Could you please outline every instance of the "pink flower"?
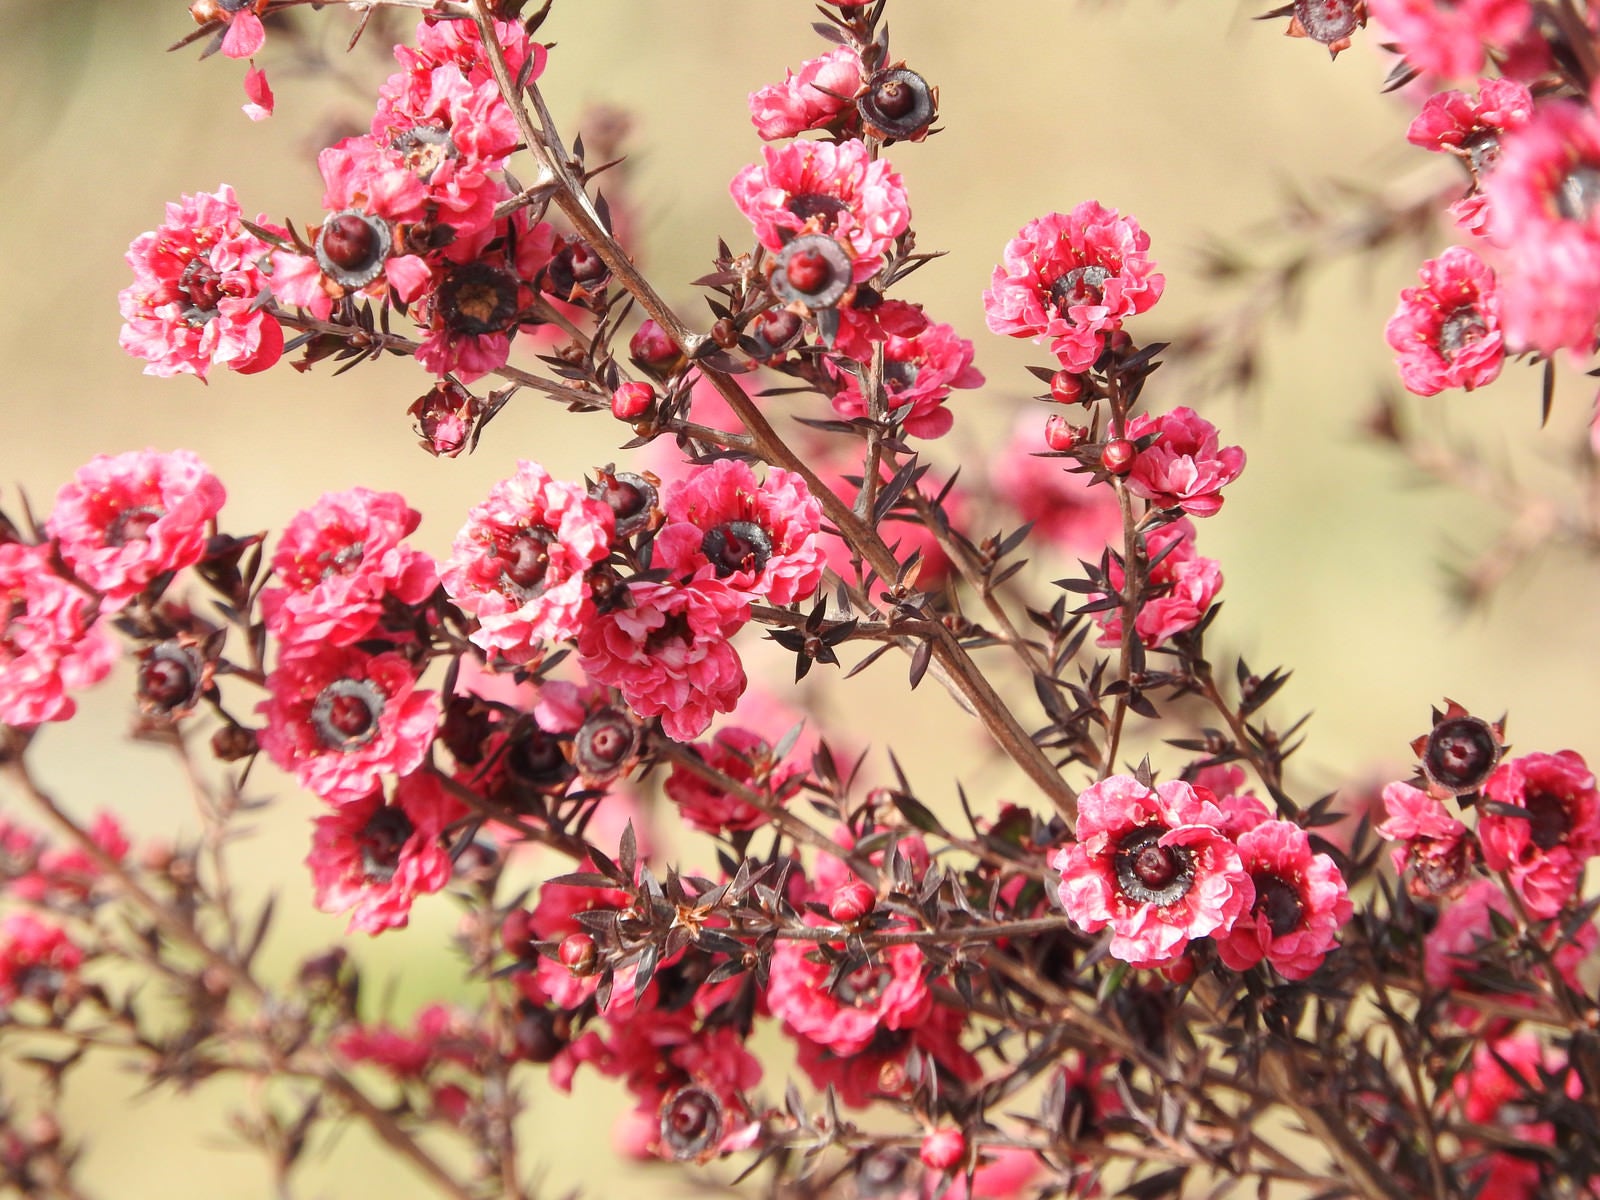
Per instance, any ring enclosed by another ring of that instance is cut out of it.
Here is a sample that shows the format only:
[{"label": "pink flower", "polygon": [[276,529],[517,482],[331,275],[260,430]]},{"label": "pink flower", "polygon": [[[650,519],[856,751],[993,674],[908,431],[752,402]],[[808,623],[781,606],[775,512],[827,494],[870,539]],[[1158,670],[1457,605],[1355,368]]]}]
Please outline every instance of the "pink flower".
[{"label": "pink flower", "polygon": [[1584,354],[1594,347],[1596,322],[1600,315],[1600,214],[1596,210],[1600,192],[1600,116],[1588,105],[1559,101],[1544,105],[1527,124],[1504,138],[1500,160],[1483,187],[1493,216],[1489,231],[1496,244],[1515,249],[1505,260],[1500,280],[1501,320],[1513,348],[1532,347],[1548,355],[1562,346]]},{"label": "pink flower", "polygon": [[1338,930],[1354,915],[1342,875],[1330,856],[1312,851],[1307,833],[1290,821],[1267,820],[1244,832],[1238,839],[1239,854],[1255,888],[1255,905],[1240,915],[1231,932],[1217,942],[1218,955],[1231,970],[1246,970],[1264,958],[1287,980],[1304,980],[1315,972],[1336,942]]},{"label": "pink flower", "polygon": [[281,661],[267,681],[269,696],[256,707],[267,721],[258,734],[261,746],[279,767],[294,774],[300,785],[334,804],[366,800],[385,774],[407,775],[422,764],[432,740],[440,709],[435,693],[416,690],[416,675],[410,663],[396,651],[373,655],[351,648],[323,647]]},{"label": "pink flower", "polygon": [[580,662],[591,678],[618,689],[631,709],[641,717],[661,716],[663,731],[677,741],[690,741],[704,732],[715,713],[732,712],[746,685],[746,675],[730,639],[749,619],[749,602],[713,576],[684,583],[629,583],[623,605],[600,614],[584,626],[577,639]]},{"label": "pink flower", "polygon": [[837,143],[798,141],[781,147],[763,146],[764,164],[751,165],[737,174],[731,186],[734,202],[754,227],[758,242],[775,254],[796,234],[822,232],[844,245],[853,256],[852,279],[861,284],[880,271],[895,239],[909,227],[910,213],[903,182],[884,159],[874,160],[860,141]]},{"label": "pink flower", "polygon": [[1453,245],[1438,259],[1425,261],[1419,272],[1424,286],[1402,290],[1399,306],[1385,328],[1386,338],[1396,353],[1402,382],[1414,395],[1431,396],[1450,386],[1469,390],[1492,382],[1499,375],[1505,355],[1494,272],[1471,250]]},{"label": "pink flower", "polygon": [[801,476],[773,466],[759,484],[749,463],[721,458],[666,486],[662,502],[669,520],[654,542],[657,559],[679,576],[712,574],[729,588],[759,596],[776,605],[788,605],[813,595],[820,581],[824,555],[818,543],[823,513],[820,501],[811,496]]},{"label": "pink flower", "polygon": [[[953,388],[974,389],[984,384],[984,376],[972,365],[973,345],[945,323],[928,323],[916,336],[907,338],[890,335],[885,342],[883,382],[886,402],[892,416],[900,409],[908,409],[900,418],[902,427],[909,435],[930,439],[945,435],[953,424],[953,416],[942,404]],[[857,375],[842,371],[837,376],[843,387],[831,398],[835,411],[846,418],[866,416],[869,410]]]},{"label": "pink flower", "polygon": [[1512,885],[1534,917],[1553,917],[1573,895],[1588,860],[1600,851],[1600,793],[1582,757],[1570,750],[1553,754],[1536,753],[1501,763],[1482,787],[1485,799],[1526,812],[1526,817],[1485,811],[1479,818],[1477,830],[1485,864],[1490,870],[1508,872]]},{"label": "pink flower", "polygon": [[1026,413],[1017,423],[1010,441],[989,462],[989,480],[996,494],[1023,520],[1032,522],[1032,535],[1073,558],[1098,559],[1105,547],[1120,536],[1122,516],[1112,487],[1092,484],[1090,473],[1068,471],[1069,460],[1040,456],[1035,452],[1043,449],[1033,413]]},{"label": "pink flower", "polygon": [[[454,66],[471,84],[478,85],[493,79],[493,72],[478,28],[472,21],[434,20],[424,17],[417,26],[414,46],[396,45],[395,56],[407,73],[425,72],[444,65]],[[544,45],[530,38],[521,22],[495,20],[493,24],[496,42],[504,55],[513,80],[527,70],[525,78],[530,82],[538,80],[547,64],[548,52]],[[526,66],[531,56],[532,66]]]},{"label": "pink flower", "polygon": [[378,629],[387,604],[419,605],[431,595],[438,582],[432,558],[401,541],[416,529],[420,519],[399,494],[359,488],[324,494],[315,505],[294,515],[286,528],[271,563],[279,585],[263,591],[259,601],[269,632],[285,646],[352,645]]},{"label": "pink flower", "polygon": [[435,1003],[422,1007],[413,1018],[413,1032],[405,1033],[386,1023],[348,1026],[330,1039],[330,1048],[346,1063],[372,1063],[399,1079],[423,1079],[442,1061],[454,1061],[468,1066],[474,1061],[480,1044],[471,1020],[467,1015],[447,1005]]},{"label": "pink flower", "polygon": [[1049,864],[1063,875],[1058,894],[1067,916],[1089,933],[1112,927],[1111,955],[1136,967],[1159,967],[1178,961],[1192,938],[1227,935],[1241,917],[1250,912],[1256,897],[1253,881],[1243,865],[1239,849],[1218,830],[1223,816],[1210,794],[1181,781],[1166,782],[1151,788],[1128,775],[1114,775],[1086,789],[1080,797],[1075,842],[1053,854]]},{"label": "pink flower", "polygon": [[1484,45],[1505,48],[1516,42],[1528,27],[1533,15],[1529,0],[1368,0],[1371,16],[1388,30],[1408,62],[1420,70],[1449,78],[1462,78],[1476,75],[1485,63]]},{"label": "pink flower", "polygon": [[941,1079],[971,1084],[983,1077],[983,1067],[959,1041],[966,1022],[960,1011],[935,1002],[921,1021],[906,1029],[882,1028],[862,1049],[846,1052],[804,1036],[794,1034],[796,1061],[817,1089],[832,1087],[846,1106],[864,1107],[883,1097],[905,1099],[914,1088],[906,1065],[913,1050],[921,1054],[923,1063],[933,1063]]},{"label": "pink flower", "polygon": [[[251,58],[262,49],[265,41],[265,29],[259,13],[266,5],[267,0],[194,0],[190,7],[191,14],[198,23],[222,22],[225,28],[220,38],[220,48],[227,57],[235,59]],[[219,48],[214,43],[211,49]]]},{"label": "pink flower", "polygon": [[[86,850],[75,845],[64,847],[47,847],[41,838],[0,818],[0,855],[8,896],[60,910],[82,903],[90,897],[103,875],[99,861]],[[108,812],[100,812],[94,820],[89,832],[94,844],[115,862],[121,862],[129,851],[129,842],[117,819]]]},{"label": "pink flower", "polygon": [[[1565,1079],[1565,1092],[1572,1100],[1583,1096],[1583,1084],[1576,1072],[1568,1071],[1565,1056],[1553,1048],[1547,1050],[1532,1033],[1517,1033],[1482,1042],[1475,1047],[1470,1067],[1455,1076],[1452,1086],[1463,1116],[1474,1124],[1501,1128],[1520,1141],[1553,1146],[1556,1132],[1549,1121],[1527,1121],[1526,1116],[1547,1087],[1546,1078]],[[1496,1149],[1468,1169],[1468,1178],[1478,1182],[1471,1192],[1484,1200],[1535,1200],[1546,1193],[1539,1161]],[[1476,1139],[1465,1139],[1469,1148],[1476,1147]]]},{"label": "pink flower", "polygon": [[994,333],[1016,337],[1051,338],[1050,348],[1068,371],[1081,372],[1091,367],[1104,349],[1104,333],[1121,328],[1124,318],[1147,311],[1159,299],[1165,284],[1146,255],[1150,239],[1132,218],[1123,218],[1094,201],[1085,201],[1068,214],[1052,213],[1027,223],[1005,247],[1002,265],[996,267],[983,299],[988,327]]},{"label": "pink flower", "polygon": [[1238,478],[1245,465],[1245,453],[1240,447],[1219,447],[1216,428],[1188,407],[1179,407],[1161,416],[1138,415],[1127,423],[1125,437],[1136,442],[1154,434],[1154,442],[1139,451],[1127,476],[1127,488],[1159,508],[1181,507],[1189,516],[1202,517],[1212,516],[1222,507],[1221,489]]},{"label": "pink flower", "polygon": [[878,298],[876,303],[866,304],[866,298],[859,293],[848,303],[843,303],[836,308],[841,322],[833,344],[838,353],[863,364],[873,358],[875,346],[892,338],[911,340],[922,334],[931,323],[920,306],[899,300]]},{"label": "pink flower", "polygon": [[374,789],[359,799],[340,804],[316,819],[311,850],[305,860],[311,871],[317,909],[329,913],[351,912],[348,932],[378,933],[407,925],[410,909],[417,896],[441,891],[452,878],[453,864],[443,840],[447,828],[466,815],[465,806],[450,795],[434,773],[424,770],[406,776],[396,784],[393,803],[385,803],[382,789]]},{"label": "pink flower", "polygon": [[[1430,986],[1442,990],[1484,990],[1470,985],[1466,976],[1488,961],[1501,962],[1498,954],[1492,959],[1486,958],[1485,948],[1499,942],[1489,915],[1492,911],[1514,922],[1513,906],[1497,881],[1480,878],[1467,885],[1458,895],[1441,904],[1437,922],[1427,935],[1424,944],[1424,976]],[[1545,932],[1545,945],[1552,950],[1556,969],[1569,986],[1579,988],[1577,970],[1600,942],[1600,931],[1591,923],[1585,923],[1573,938],[1560,938],[1554,925]]]},{"label": "pink flower", "polygon": [[1407,139],[1413,144],[1432,151],[1454,153],[1464,158],[1475,176],[1485,174],[1498,158],[1500,135],[1521,127],[1532,117],[1534,109],[1532,95],[1527,86],[1513,79],[1489,78],[1478,80],[1479,90],[1476,97],[1454,90],[1437,93],[1428,99],[1408,129]]},{"label": "pink flower", "polygon": [[512,338],[521,326],[523,314],[534,304],[533,281],[550,262],[556,234],[546,222],[531,227],[525,209],[521,211],[499,227],[497,235],[473,258],[440,264],[414,310],[414,316],[427,333],[416,355],[419,364],[440,377],[450,374],[465,385],[503,366],[509,357]]},{"label": "pink flower", "polygon": [[[577,920],[578,914],[594,910],[625,910],[630,903],[630,895],[620,889],[546,884],[541,887],[538,902],[526,918],[526,926],[532,938],[558,942],[569,935],[585,932],[585,927]],[[575,1009],[594,996],[598,982],[598,975],[578,976],[550,955],[537,954],[529,971],[516,975],[519,990],[530,999],[540,1004],[551,1003],[566,1009]]]},{"label": "pink flower", "polygon": [[60,489],[47,529],[59,542],[62,557],[81,581],[101,594],[103,610],[118,611],[161,575],[195,564],[203,556],[210,525],[225,500],[225,488],[196,455],[184,449],[165,454],[149,450],[94,458]]},{"label": "pink flower", "polygon": [[260,121],[271,117],[275,107],[275,99],[267,80],[265,71],[258,69],[252,65],[246,72],[244,87],[249,102],[241,108],[252,121]]},{"label": "pink flower", "polygon": [[95,604],[84,592],[54,573],[48,547],[0,542],[0,652],[0,723],[18,728],[71,718],[77,705],[67,693],[99,682],[109,671],[115,656],[115,644],[94,624]]},{"label": "pink flower", "polygon": [[803,131],[852,124],[856,112],[854,98],[864,82],[860,55],[851,47],[841,46],[803,64],[798,72],[787,72],[784,83],[764,87],[749,95],[748,101],[752,120],[760,137],[768,141],[796,136]]},{"label": "pink flower", "polygon": [[[774,759],[773,747],[759,735],[738,726],[722,729],[710,743],[697,746],[707,764],[758,791],[781,806],[796,789],[807,771],[798,761]],[[771,821],[766,812],[719,788],[679,765],[674,767],[663,789],[692,827],[710,833],[755,830]]]},{"label": "pink flower", "polygon": [[1408,891],[1420,898],[1451,895],[1460,890],[1473,856],[1475,843],[1462,823],[1449,815],[1438,799],[1421,790],[1402,782],[1393,782],[1384,787],[1382,797],[1389,818],[1375,829],[1382,838],[1405,843],[1393,851],[1396,871],[1412,870],[1407,883]]},{"label": "pink flower", "polygon": [[[1135,631],[1144,646],[1153,647],[1195,627],[1210,608],[1224,580],[1218,563],[1195,552],[1193,527],[1186,517],[1143,534],[1146,557],[1154,563],[1149,572],[1150,588],[1143,594],[1135,625]],[[1101,645],[1120,644],[1123,634],[1123,610],[1120,605],[1092,612],[1102,631],[1098,640]],[[1125,568],[1119,557],[1110,558],[1106,576],[1111,586],[1120,590],[1126,585]],[[1104,599],[1097,592],[1089,597],[1092,602]]]},{"label": "pink flower", "polygon": [[470,640],[489,652],[497,651],[519,664],[534,661],[543,655],[543,642],[574,639],[592,618],[593,605],[585,571],[609,556],[615,516],[607,505],[590,497],[580,484],[554,481],[536,462],[520,461],[515,475],[495,485],[487,501],[473,509],[454,542],[452,554],[440,576],[454,603],[479,622]]},{"label": "pink flower", "polygon": [[767,1001],[773,1015],[784,1021],[787,1030],[844,1056],[864,1052],[881,1029],[900,1030],[916,1027],[930,1014],[934,1002],[924,978],[926,964],[922,952],[911,944],[885,947],[877,960],[867,960],[828,989],[825,985],[836,959],[823,956],[812,943],[784,939],[774,949]]},{"label": "pink flower", "polygon": [[27,997],[50,1005],[76,976],[85,955],[63,929],[45,922],[31,912],[25,910],[9,912],[0,924],[0,1004],[10,1005]]},{"label": "pink flower", "polygon": [[124,351],[148,361],[144,373],[164,377],[187,372],[202,378],[217,363],[246,374],[271,367],[281,357],[284,341],[281,325],[257,306],[268,289],[269,275],[262,267],[272,248],[244,229],[233,189],[224,184],[217,193],[198,193],[167,205],[167,220],[159,229],[138,236],[125,254],[135,281],[118,295],[123,324],[119,340]]}]

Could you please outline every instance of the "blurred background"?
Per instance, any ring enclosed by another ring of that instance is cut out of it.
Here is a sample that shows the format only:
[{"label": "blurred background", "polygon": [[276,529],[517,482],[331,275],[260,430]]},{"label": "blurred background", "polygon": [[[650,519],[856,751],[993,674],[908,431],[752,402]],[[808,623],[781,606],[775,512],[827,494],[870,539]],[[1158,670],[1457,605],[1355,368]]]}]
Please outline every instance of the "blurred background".
[{"label": "blurred background", "polygon": [[[390,60],[378,37],[342,53],[355,19],[338,6],[297,14],[298,44],[273,25],[262,58],[278,96],[276,117],[256,125],[241,115],[243,63],[164,48],[194,28],[181,0],[0,0],[0,327],[1,495],[12,510],[22,488],[42,518],[56,489],[94,453],[185,446],[199,453],[227,485],[226,529],[274,530],[324,491],[358,485],[401,491],[425,517],[415,542],[442,555],[467,510],[525,456],[568,478],[617,457],[618,425],[521,395],[488,429],[476,455],[437,461],[418,448],[405,408],[427,385],[408,363],[384,360],[335,379],[329,369],[157,380],[117,348],[124,250],[178,195],[233,184],[247,213],[313,224],[320,210],[316,150],[363,125]],[[1168,280],[1165,299],[1133,332],[1141,342],[1169,338],[1246,300],[1202,269],[1219,242],[1265,264],[1286,251],[1334,247],[1304,219],[1287,233],[1267,226],[1294,194],[1342,212],[1372,189],[1408,199],[1457,186],[1453,166],[1406,145],[1403,132],[1421,97],[1379,95],[1389,63],[1370,36],[1337,60],[1235,3],[914,0],[890,5],[893,53],[940,87],[942,133],[888,154],[909,187],[919,248],[948,253],[909,280],[902,294],[974,340],[988,387],[952,396],[956,431],[927,450],[937,463],[973,465],[1004,439],[1038,387],[1022,368],[1048,353],[984,331],[980,295],[1004,244],[1027,219],[1092,198],[1137,217]],[[1443,224],[1392,253],[1310,267],[1294,307],[1273,305],[1255,387],[1200,395],[1197,372],[1171,362],[1144,393],[1152,408],[1192,402],[1251,457],[1220,515],[1200,526],[1200,549],[1223,562],[1225,608],[1209,640],[1218,661],[1295,670],[1273,713],[1282,724],[1315,709],[1292,779],[1304,796],[1397,778],[1432,706],[1450,696],[1490,719],[1506,711],[1517,750],[1593,749],[1590,671],[1600,632],[1587,564],[1549,554],[1516,571],[1484,607],[1465,616],[1450,599],[1446,572],[1498,534],[1503,518],[1480,501],[1429,486],[1361,433],[1377,393],[1396,386],[1382,326],[1419,263],[1453,240]],[[541,37],[556,42],[543,85],[563,130],[597,103],[631,113],[628,187],[639,253],[659,287],[697,313],[687,281],[707,272],[719,236],[742,248],[751,236],[727,195],[728,179],[760,155],[744,98],[825,49],[801,0],[560,0]],[[86,1182],[121,1200],[160,1196],[265,1197],[271,1184],[226,1132],[227,1087],[186,1099],[140,1094],[137,1080],[105,1069],[80,1081],[72,1110],[90,1139]],[[131,710],[127,669],[82,701],[82,718],[38,739],[39,773],[75,812],[111,806],[142,836],[192,837],[195,822],[175,769],[158,750],[121,741]],[[1549,429],[1539,433],[1539,374],[1514,367],[1491,389],[1403,403],[1408,423],[1440,440],[1484,445],[1529,484],[1557,489],[1572,455],[1586,452],[1591,390],[1575,370],[1559,385]],[[909,694],[893,659],[839,694],[834,713],[872,712],[871,736],[889,739],[931,797],[948,796],[958,776],[987,812],[1003,797],[1030,803],[1026,785],[997,765],[936,685]],[[548,1191],[683,1188],[676,1171],[621,1177],[605,1147],[621,1095],[582,1077],[576,1098],[536,1094],[524,1145],[548,1167]],[[282,795],[248,854],[247,889],[284,895],[268,974],[342,933],[342,921],[312,912],[303,860],[313,802],[263,770],[253,787]],[[444,946],[457,914],[441,897],[418,905],[411,930],[351,946],[392,991],[375,1009],[405,1020],[420,1002],[460,991],[458,965]],[[418,1193],[408,1173],[354,1135],[313,1155],[304,1194]],[[751,649],[751,671],[782,687],[792,664]],[[327,65],[312,76],[292,64],[307,55]]]}]

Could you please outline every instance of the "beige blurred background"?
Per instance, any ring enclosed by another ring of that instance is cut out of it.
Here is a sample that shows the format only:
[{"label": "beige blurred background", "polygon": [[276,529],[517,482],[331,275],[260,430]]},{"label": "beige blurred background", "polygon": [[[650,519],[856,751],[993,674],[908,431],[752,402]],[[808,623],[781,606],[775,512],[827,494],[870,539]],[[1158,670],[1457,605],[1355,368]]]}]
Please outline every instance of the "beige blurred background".
[{"label": "beige blurred background", "polygon": [[[490,427],[476,456],[434,461],[416,446],[405,409],[424,384],[400,361],[364,366],[336,381],[328,369],[156,380],[118,350],[116,294],[128,281],[121,254],[176,195],[233,183],[247,212],[314,222],[320,195],[314,150],[364,122],[387,63],[375,42],[341,55],[353,19],[336,5],[301,23],[347,79],[297,79],[275,34],[262,57],[279,97],[276,117],[255,125],[241,115],[243,64],[163,49],[193,27],[180,0],[0,0],[0,362],[0,493],[11,508],[20,485],[42,515],[57,487],[92,454],[147,447],[195,449],[227,483],[229,530],[273,529],[324,491],[359,484],[402,491],[426,516],[417,541],[440,554],[468,508],[525,456],[569,477],[616,456],[617,425],[522,397]],[[974,339],[988,388],[952,398],[958,430],[930,450],[935,460],[967,463],[1004,438],[1034,385],[1021,366],[1046,361],[1042,349],[986,334],[979,296],[1003,244],[1028,218],[1093,197],[1138,217],[1168,278],[1167,296],[1137,334],[1157,339],[1240,298],[1201,280],[1199,251],[1215,237],[1242,244],[1292,189],[1341,180],[1369,187],[1452,175],[1402,140],[1412,104],[1377,94],[1388,64],[1366,43],[1336,61],[1233,3],[898,0],[891,6],[892,50],[941,88],[942,134],[890,154],[909,187],[920,248],[950,252],[910,280],[905,294]],[[1398,771],[1432,704],[1449,695],[1490,717],[1507,710],[1517,748],[1593,750],[1591,669],[1600,631],[1587,565],[1551,556],[1514,575],[1486,611],[1460,619],[1446,600],[1440,568],[1498,528],[1499,518],[1474,500],[1426,488],[1358,435],[1375,390],[1393,378],[1381,327],[1422,254],[1402,253],[1316,275],[1297,313],[1276,326],[1256,394],[1208,398],[1202,410],[1251,455],[1249,469],[1199,536],[1228,578],[1212,646],[1296,671],[1275,712],[1285,719],[1315,709],[1295,783],[1308,796]],[[705,272],[719,234],[737,247],[750,240],[725,185],[759,150],[744,108],[746,94],[821,51],[804,0],[560,0],[543,36],[557,42],[544,83],[560,122],[602,101],[636,113],[631,166],[641,252],[669,295],[690,297],[682,282]],[[267,1197],[271,1185],[225,1131],[226,1088],[185,1101],[136,1096],[137,1082],[108,1070],[74,1091],[74,1111],[91,1140],[86,1181],[112,1197]],[[38,763],[49,784],[78,812],[111,805],[145,836],[191,835],[195,827],[175,773],[156,751],[118,742],[129,712],[126,673],[84,700],[82,720],[41,737]],[[1406,412],[1444,438],[1481,438],[1535,484],[1581,445],[1591,397],[1580,379],[1562,384],[1550,430],[1538,435],[1538,375],[1515,368],[1493,389],[1408,403]],[[989,763],[934,685],[907,697],[902,666],[886,663],[843,706],[869,710],[931,796],[948,796],[958,775],[983,807],[1029,796],[1014,775]],[[534,1091],[526,1152],[548,1164],[548,1192],[681,1189],[672,1171],[618,1179],[604,1150],[619,1097],[585,1078],[575,1100]],[[250,889],[283,891],[286,917],[266,967],[281,971],[307,947],[338,936],[343,922],[309,912],[303,859],[311,802],[289,790],[262,827]],[[459,985],[445,942],[455,911],[439,899],[419,906],[411,931],[355,945],[400,1016]],[[314,1158],[302,1194],[420,1193],[403,1170],[353,1136]],[[1181,374],[1161,373],[1145,395],[1155,407],[1175,402]],[[782,685],[786,663],[762,661]],[[1441,226],[1426,253],[1448,244]]]}]

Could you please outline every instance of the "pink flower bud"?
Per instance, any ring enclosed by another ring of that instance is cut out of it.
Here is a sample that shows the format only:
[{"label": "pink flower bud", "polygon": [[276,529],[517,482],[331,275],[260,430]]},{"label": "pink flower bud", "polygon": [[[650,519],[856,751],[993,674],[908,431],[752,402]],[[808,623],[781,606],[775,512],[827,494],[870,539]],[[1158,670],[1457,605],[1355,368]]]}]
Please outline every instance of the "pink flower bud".
[{"label": "pink flower bud", "polygon": [[1085,389],[1081,375],[1061,369],[1052,376],[1050,383],[1051,398],[1057,403],[1066,404],[1074,403],[1082,399]]}]

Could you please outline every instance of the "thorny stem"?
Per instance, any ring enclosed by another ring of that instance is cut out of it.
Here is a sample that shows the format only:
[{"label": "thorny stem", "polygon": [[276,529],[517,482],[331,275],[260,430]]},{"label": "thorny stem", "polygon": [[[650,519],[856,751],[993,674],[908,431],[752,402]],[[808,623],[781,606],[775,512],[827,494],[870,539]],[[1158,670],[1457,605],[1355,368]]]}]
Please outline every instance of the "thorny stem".
[{"label": "thorny stem", "polygon": [[[235,990],[242,993],[260,1010],[271,1009],[274,999],[246,967],[219,952],[197,929],[191,920],[147,891],[115,858],[109,854],[36,783],[20,754],[5,767],[22,791],[54,827],[64,834],[151,917],[164,934],[194,952]],[[398,1125],[393,1114],[373,1101],[361,1088],[346,1077],[331,1061],[318,1061],[313,1076],[354,1110],[373,1132],[454,1200],[476,1200],[444,1166]]]},{"label": "thorny stem", "polygon": [[[559,152],[538,87],[530,85],[529,92],[546,125],[543,131],[532,122],[495,35],[487,0],[475,0],[475,16],[494,76],[511,109],[529,149],[558,182],[554,202],[627,291],[692,361],[708,343],[706,335],[693,333],[644,278],[605,227],[563,153]],[[779,436],[765,416],[731,376],[702,365],[702,372],[746,427],[754,453],[767,462],[800,475],[840,533],[886,585],[893,586],[900,574],[899,565],[876,532],[816,476],[816,472]],[[1064,814],[1075,814],[1075,795],[950,632],[940,627],[933,641],[933,654],[956,693],[975,712],[1004,751]]]}]

